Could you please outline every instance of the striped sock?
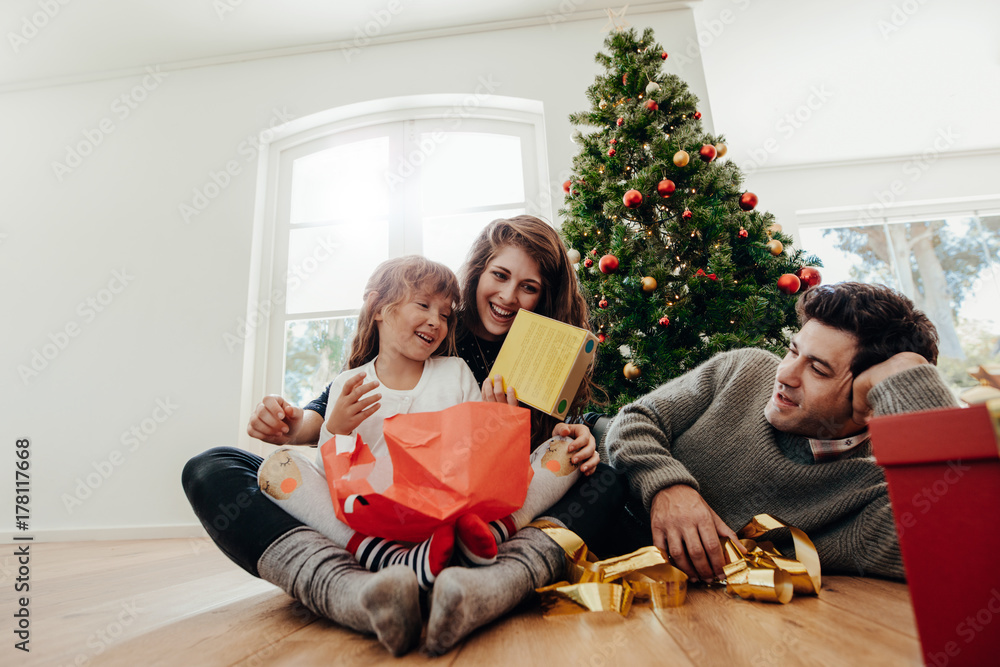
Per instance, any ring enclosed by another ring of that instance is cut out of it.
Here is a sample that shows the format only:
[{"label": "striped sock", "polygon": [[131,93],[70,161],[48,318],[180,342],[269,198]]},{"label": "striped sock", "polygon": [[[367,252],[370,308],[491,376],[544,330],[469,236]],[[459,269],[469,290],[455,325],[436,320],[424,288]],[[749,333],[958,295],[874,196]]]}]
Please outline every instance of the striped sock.
[{"label": "striped sock", "polygon": [[374,572],[395,564],[404,564],[415,571],[420,588],[430,590],[436,577],[450,561],[454,548],[454,528],[450,526],[442,526],[435,531],[431,538],[411,547],[404,546],[398,542],[382,538],[366,536],[356,532],[347,545],[347,550],[352,553],[360,564],[367,569]]}]

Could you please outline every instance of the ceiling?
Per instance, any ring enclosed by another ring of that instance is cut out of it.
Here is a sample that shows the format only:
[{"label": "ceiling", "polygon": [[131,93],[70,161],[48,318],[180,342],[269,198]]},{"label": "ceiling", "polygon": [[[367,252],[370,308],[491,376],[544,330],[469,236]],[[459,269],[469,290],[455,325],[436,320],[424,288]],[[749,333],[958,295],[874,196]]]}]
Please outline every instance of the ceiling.
[{"label": "ceiling", "polygon": [[[796,0],[698,0],[632,5],[625,18],[641,28],[643,10],[692,5],[699,30],[698,43],[664,46],[679,56],[700,47],[716,132],[722,132],[743,162],[757,155],[762,167],[919,154],[944,131],[955,137],[948,150],[978,150],[1000,147],[1000,15],[997,0],[953,0],[944,4],[921,0],[839,0],[835,3],[807,3]],[[358,27],[377,21],[379,39],[406,39],[464,26],[473,31],[516,26],[544,20],[548,13],[571,11],[573,17],[602,20],[607,2],[590,0],[511,0],[487,3],[458,0],[359,0],[347,3],[315,0],[103,0],[94,3],[65,0],[5,0],[0,11],[7,47],[0,49],[0,93],[106,77],[154,63],[213,62],[262,51],[319,49],[356,39]]]}]

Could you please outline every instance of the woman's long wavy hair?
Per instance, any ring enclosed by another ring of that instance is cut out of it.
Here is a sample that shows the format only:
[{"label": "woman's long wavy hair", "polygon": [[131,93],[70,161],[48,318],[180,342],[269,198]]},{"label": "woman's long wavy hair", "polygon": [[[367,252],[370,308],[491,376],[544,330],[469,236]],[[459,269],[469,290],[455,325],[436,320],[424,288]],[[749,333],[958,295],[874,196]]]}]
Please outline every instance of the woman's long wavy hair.
[{"label": "woman's long wavy hair", "polygon": [[[543,220],[529,215],[520,215],[512,218],[495,220],[485,227],[470,249],[466,262],[460,270],[461,298],[459,309],[459,324],[474,334],[483,333],[476,301],[476,294],[480,278],[490,261],[506,247],[520,248],[537,263],[542,281],[541,295],[534,312],[568,324],[589,330],[589,309],[580,291],[575,273],[564,244],[555,229]],[[532,442],[534,446],[547,439],[558,420],[533,409],[532,414]],[[570,409],[570,414],[577,415],[582,407],[591,402],[592,387],[592,366],[586,373]]]},{"label": "woman's long wavy hair", "polygon": [[448,320],[448,331],[445,339],[433,355],[455,355],[455,330],[458,319],[457,305],[461,297],[456,276],[447,266],[416,255],[409,255],[388,260],[380,264],[369,279],[364,290],[364,302],[359,314],[357,330],[353,338],[347,368],[352,369],[362,366],[376,357],[379,351],[379,335],[375,315],[380,312],[385,316],[416,292],[425,292],[432,295],[444,295],[451,301],[453,308]]}]

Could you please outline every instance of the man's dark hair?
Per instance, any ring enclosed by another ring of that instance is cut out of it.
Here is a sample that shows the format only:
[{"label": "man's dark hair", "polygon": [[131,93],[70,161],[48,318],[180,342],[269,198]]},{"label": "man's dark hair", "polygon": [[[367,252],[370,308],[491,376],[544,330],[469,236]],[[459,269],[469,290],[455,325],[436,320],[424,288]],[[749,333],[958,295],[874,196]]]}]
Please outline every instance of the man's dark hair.
[{"label": "man's dark hair", "polygon": [[865,370],[901,352],[908,351],[918,353],[932,364],[936,364],[938,352],[938,336],[935,327],[924,313],[916,309],[912,301],[904,295],[884,285],[844,282],[808,288],[800,297],[796,306],[800,326],[811,320],[851,334],[856,338],[858,348],[851,365],[851,372],[856,377]]}]

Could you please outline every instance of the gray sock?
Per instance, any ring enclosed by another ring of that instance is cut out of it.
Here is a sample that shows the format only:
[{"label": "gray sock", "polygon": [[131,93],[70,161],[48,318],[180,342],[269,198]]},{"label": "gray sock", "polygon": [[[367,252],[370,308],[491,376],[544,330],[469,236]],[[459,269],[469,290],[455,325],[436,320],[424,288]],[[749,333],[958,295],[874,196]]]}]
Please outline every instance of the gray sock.
[{"label": "gray sock", "polygon": [[472,631],[507,613],[530,595],[535,589],[557,581],[564,575],[566,559],[564,549],[537,528],[527,527],[499,546],[496,563],[478,568],[448,567],[439,574],[434,585],[425,651],[436,656],[445,653]]},{"label": "gray sock", "polygon": [[394,566],[373,573],[360,566],[351,554],[311,528],[301,526],[281,536],[265,550],[257,564],[261,578],[280,587],[315,613],[356,631],[376,635],[381,643],[394,655],[402,655],[414,647],[420,639],[422,620],[419,603],[419,589],[414,571],[406,566]]}]

